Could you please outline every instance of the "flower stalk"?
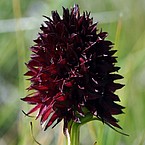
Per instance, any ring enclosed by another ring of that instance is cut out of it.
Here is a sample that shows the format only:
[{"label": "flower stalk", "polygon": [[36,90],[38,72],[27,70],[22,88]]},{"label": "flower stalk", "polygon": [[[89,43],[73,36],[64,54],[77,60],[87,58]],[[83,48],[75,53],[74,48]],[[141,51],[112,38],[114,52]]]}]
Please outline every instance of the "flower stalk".
[{"label": "flower stalk", "polygon": [[80,133],[80,124],[73,122],[71,129],[70,140],[71,141],[70,145],[79,145]]},{"label": "flower stalk", "polygon": [[[70,133],[70,136],[67,136],[66,134],[67,138],[67,145],[79,145],[80,143],[80,127],[85,124],[89,122],[89,121],[96,120],[97,120],[97,118],[92,116],[92,114],[88,113],[87,112],[86,116],[81,118],[80,121],[81,123],[72,122]],[[68,142],[69,138],[70,137],[70,143]]]},{"label": "flower stalk", "polygon": [[68,129],[65,130],[66,141],[66,145],[71,145],[70,135],[68,131]]}]

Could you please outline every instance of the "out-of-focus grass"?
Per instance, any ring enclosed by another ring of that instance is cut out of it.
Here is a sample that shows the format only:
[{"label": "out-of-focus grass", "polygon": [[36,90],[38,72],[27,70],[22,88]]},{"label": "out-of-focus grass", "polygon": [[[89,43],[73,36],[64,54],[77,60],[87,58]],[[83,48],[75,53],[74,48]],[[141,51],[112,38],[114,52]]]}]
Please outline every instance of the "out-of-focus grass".
[{"label": "out-of-focus grass", "polygon": [[[57,10],[62,14],[62,6],[67,7],[73,6],[74,1],[59,0],[61,1],[53,0],[31,0],[27,1],[17,0],[1,0],[0,3],[0,74],[0,145],[17,145],[36,144],[31,134],[29,122],[33,121],[33,133],[37,141],[44,145],[65,145],[65,139],[62,133],[62,124],[60,124],[54,129],[49,128],[46,132],[42,131],[39,122],[32,118],[25,117],[20,110],[29,110],[29,106],[19,100],[28,93],[24,90],[28,85],[23,76],[26,70],[24,62],[29,60],[29,47],[33,44],[32,39],[36,38],[39,26],[43,21],[39,21],[42,15],[50,15],[51,10]],[[82,12],[84,10],[91,11],[95,21],[99,21],[98,27],[109,33],[108,39],[109,39],[115,43],[114,49],[117,49],[118,60],[118,64],[121,68],[120,73],[125,77],[122,81],[126,86],[121,90],[117,92],[121,99],[121,103],[126,107],[124,115],[117,116],[119,120],[124,132],[128,133],[131,136],[127,137],[119,134],[100,122],[94,121],[84,125],[81,129],[81,145],[93,145],[93,143],[97,141],[97,145],[145,145],[145,118],[144,114],[145,106],[145,50],[145,10],[144,6],[145,4],[144,0],[136,1],[137,0],[120,1],[108,0],[100,1],[102,0],[90,1],[81,0],[74,2],[79,4]],[[26,19],[25,24],[21,23],[21,19],[26,17],[30,17],[37,21],[29,21],[32,19]],[[3,20],[13,20],[7,23]],[[22,27],[24,31],[21,31]]]}]

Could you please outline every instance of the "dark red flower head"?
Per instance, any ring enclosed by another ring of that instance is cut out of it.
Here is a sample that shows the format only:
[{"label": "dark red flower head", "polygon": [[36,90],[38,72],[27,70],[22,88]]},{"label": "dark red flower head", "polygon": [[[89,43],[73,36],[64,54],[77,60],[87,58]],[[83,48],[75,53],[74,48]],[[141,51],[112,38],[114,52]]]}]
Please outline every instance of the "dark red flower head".
[{"label": "dark red flower head", "polygon": [[81,16],[79,11],[79,7],[76,5],[70,10],[63,8],[63,14],[62,19],[56,11],[52,11],[52,19],[45,16],[48,20],[40,26],[41,32],[35,41],[34,39],[35,45],[31,47],[32,54],[30,61],[26,64],[29,70],[25,75],[30,77],[31,84],[28,90],[33,90],[35,92],[22,99],[27,102],[35,106],[27,113],[28,115],[36,111],[38,111],[36,118],[41,118],[41,123],[45,123],[45,130],[55,122],[58,123],[62,120],[64,121],[64,128],[68,128],[68,122],[72,120],[72,121],[80,123],[80,118],[85,117],[85,110],[87,110],[92,114],[102,121],[116,127],[120,127],[117,120],[112,115],[122,114],[123,107],[115,103],[116,101],[120,101],[117,95],[114,94],[115,91],[123,87],[123,85],[114,82],[115,80],[124,78],[122,76],[116,73],[120,68],[115,66],[116,61],[117,63],[116,57],[113,56],[116,51],[111,49],[114,44],[110,41],[104,39],[107,37],[107,32],[98,31],[97,27],[97,23],[93,24],[93,20],[88,12],[84,12]]}]

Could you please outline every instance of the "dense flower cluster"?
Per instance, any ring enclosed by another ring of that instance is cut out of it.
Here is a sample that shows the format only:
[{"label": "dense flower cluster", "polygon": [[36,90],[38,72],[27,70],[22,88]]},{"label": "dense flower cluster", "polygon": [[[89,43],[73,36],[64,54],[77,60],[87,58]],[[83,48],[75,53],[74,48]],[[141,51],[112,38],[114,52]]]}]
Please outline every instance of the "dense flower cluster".
[{"label": "dense flower cluster", "polygon": [[115,103],[116,101],[120,101],[118,96],[113,93],[124,86],[113,81],[124,78],[116,72],[121,68],[114,66],[117,61],[114,55],[116,51],[111,49],[113,46],[112,42],[105,40],[108,33],[97,30],[97,23],[93,24],[93,20],[88,12],[84,12],[81,16],[79,11],[79,7],[76,5],[70,10],[63,8],[63,14],[62,19],[56,11],[52,11],[52,19],[45,16],[47,19],[40,29],[43,30],[35,41],[34,39],[35,45],[31,47],[32,54],[30,61],[26,64],[29,70],[25,75],[30,77],[31,84],[28,90],[34,90],[33,93],[22,99],[27,102],[35,106],[27,113],[28,115],[36,111],[38,111],[36,118],[41,118],[41,124],[45,123],[45,129],[46,129],[53,124],[54,126],[62,120],[64,121],[64,128],[67,128],[70,120],[80,123],[80,118],[85,117],[85,110],[87,110],[103,122],[119,128],[118,121],[112,115],[122,114],[123,107]]}]

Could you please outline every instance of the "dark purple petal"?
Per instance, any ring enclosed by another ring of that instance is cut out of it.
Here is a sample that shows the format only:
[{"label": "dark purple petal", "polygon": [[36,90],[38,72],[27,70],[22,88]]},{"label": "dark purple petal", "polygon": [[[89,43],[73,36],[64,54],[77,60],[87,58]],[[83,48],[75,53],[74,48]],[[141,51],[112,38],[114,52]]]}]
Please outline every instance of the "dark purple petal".
[{"label": "dark purple petal", "polygon": [[31,114],[36,111],[41,107],[41,104],[39,104],[37,105],[28,112],[27,115]]},{"label": "dark purple petal", "polygon": [[49,106],[44,112],[41,118],[41,121],[42,123],[46,121],[52,112],[53,112],[51,107]]},{"label": "dark purple petal", "polygon": [[55,112],[51,117],[47,124],[48,125],[46,125],[44,130],[45,130],[54,123],[54,122],[58,117],[58,116]]}]

